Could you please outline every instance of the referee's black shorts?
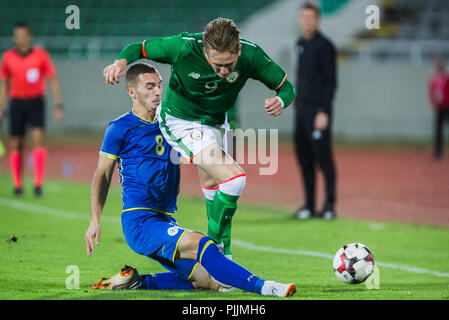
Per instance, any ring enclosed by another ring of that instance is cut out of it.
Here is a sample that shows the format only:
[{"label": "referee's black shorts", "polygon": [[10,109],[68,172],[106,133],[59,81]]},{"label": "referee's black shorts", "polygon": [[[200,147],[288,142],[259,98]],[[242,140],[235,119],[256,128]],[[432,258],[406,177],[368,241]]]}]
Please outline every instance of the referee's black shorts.
[{"label": "referee's black shorts", "polygon": [[9,127],[11,136],[24,136],[26,132],[26,128],[28,124],[31,128],[35,128],[39,127],[44,128],[45,124],[45,114],[44,97],[43,96],[34,98],[26,99],[11,99],[9,106],[9,121],[10,119]]}]

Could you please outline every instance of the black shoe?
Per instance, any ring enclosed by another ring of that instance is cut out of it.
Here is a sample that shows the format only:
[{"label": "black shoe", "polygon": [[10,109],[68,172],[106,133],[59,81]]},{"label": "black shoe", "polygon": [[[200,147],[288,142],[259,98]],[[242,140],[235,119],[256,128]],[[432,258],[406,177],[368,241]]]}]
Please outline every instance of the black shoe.
[{"label": "black shoe", "polygon": [[336,214],[334,209],[332,208],[326,208],[319,214],[319,218],[323,219],[324,220],[332,220],[336,219]]},{"label": "black shoe", "polygon": [[315,217],[315,213],[310,209],[305,206],[301,208],[294,214],[294,218],[298,220],[306,220]]},{"label": "black shoe", "polygon": [[14,195],[18,197],[19,197],[23,195],[23,189],[21,188],[14,188]]},{"label": "black shoe", "polygon": [[38,186],[35,186],[34,191],[35,196],[37,197],[41,197],[43,193],[42,187]]}]

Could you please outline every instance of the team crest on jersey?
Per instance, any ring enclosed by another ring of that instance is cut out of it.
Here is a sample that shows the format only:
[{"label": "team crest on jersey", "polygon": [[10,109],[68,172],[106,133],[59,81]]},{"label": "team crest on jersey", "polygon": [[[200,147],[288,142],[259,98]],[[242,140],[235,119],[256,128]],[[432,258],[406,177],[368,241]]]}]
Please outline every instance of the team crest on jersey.
[{"label": "team crest on jersey", "polygon": [[226,76],[226,81],[229,83],[233,83],[239,78],[240,74],[238,71],[236,71],[232,72],[227,78]]},{"label": "team crest on jersey", "polygon": [[194,129],[191,134],[191,138],[194,140],[198,141],[202,140],[203,136],[203,133],[201,129]]},{"label": "team crest on jersey", "polygon": [[176,226],[174,226],[169,228],[168,228],[167,232],[169,236],[173,236],[177,234],[179,230],[180,229]]}]

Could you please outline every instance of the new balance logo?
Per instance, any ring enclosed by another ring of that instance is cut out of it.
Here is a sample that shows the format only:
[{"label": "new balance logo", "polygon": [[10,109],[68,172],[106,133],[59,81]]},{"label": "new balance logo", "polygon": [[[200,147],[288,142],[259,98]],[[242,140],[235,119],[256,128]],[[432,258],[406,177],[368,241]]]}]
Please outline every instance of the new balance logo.
[{"label": "new balance logo", "polygon": [[200,78],[201,75],[200,74],[195,72],[191,72],[188,76],[193,78],[196,79]]}]

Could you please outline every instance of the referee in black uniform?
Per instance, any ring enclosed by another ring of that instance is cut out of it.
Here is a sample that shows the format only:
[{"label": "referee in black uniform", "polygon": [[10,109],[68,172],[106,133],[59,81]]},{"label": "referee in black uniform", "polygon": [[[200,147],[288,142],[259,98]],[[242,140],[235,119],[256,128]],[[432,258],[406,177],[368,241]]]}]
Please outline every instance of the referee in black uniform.
[{"label": "referee in black uniform", "polygon": [[[334,45],[319,32],[320,14],[320,8],[311,3],[306,3],[299,9],[299,24],[302,30],[302,36],[299,40],[296,47],[298,59],[297,70],[295,110],[295,129],[294,133],[295,149],[301,169],[305,191],[305,202],[294,215],[297,219],[303,220],[313,217],[332,219],[336,217],[335,209],[336,195],[336,173],[332,149],[331,129],[332,117],[332,104],[337,83],[336,78],[336,51]],[[320,211],[316,211],[315,196],[316,164],[321,170],[325,179],[326,199]]]}]

